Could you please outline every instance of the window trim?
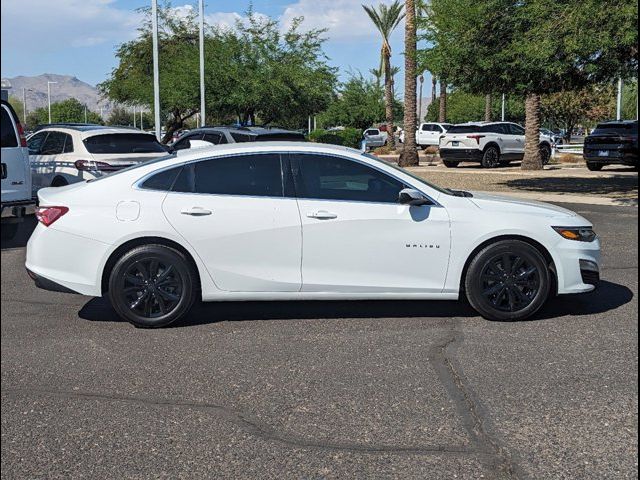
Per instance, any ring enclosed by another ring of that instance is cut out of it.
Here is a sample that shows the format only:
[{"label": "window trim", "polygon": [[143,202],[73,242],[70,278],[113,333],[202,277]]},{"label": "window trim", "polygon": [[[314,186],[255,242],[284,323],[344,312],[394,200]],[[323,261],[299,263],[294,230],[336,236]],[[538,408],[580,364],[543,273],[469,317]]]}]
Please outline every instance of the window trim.
[{"label": "window trim", "polygon": [[[296,190],[294,196],[286,195],[285,174],[284,168],[288,168],[290,174],[294,179],[294,191],[295,189],[295,178],[291,166],[291,155],[302,154],[331,156],[362,164],[392,178],[408,187],[420,191],[431,203],[430,208],[445,208],[433,196],[425,192],[423,187],[418,186],[403,179],[398,176],[361,159],[330,152],[298,151],[277,151],[267,151],[249,152],[228,154],[196,159],[169,165],[146,174],[133,183],[133,188],[140,191],[162,192],[169,194],[192,195],[203,195],[228,198],[229,197],[265,199],[263,198],[301,201],[305,200],[331,202],[342,202],[359,204],[392,205],[401,206],[401,203],[376,202],[357,200],[349,200],[313,198],[307,198],[299,197]],[[281,161],[281,179],[283,183],[283,196],[257,196],[230,194],[218,194],[191,192],[178,192],[162,190],[156,190],[140,187],[151,176],[166,170],[178,167],[183,167],[198,162],[246,155],[248,154],[279,154]]]}]

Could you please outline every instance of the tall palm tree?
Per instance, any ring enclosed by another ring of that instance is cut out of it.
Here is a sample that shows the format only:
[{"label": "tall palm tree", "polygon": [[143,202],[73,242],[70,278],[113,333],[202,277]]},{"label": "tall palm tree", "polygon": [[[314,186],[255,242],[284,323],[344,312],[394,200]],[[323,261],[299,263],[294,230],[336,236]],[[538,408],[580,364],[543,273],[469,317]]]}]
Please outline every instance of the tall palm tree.
[{"label": "tall palm tree", "polygon": [[405,27],[405,86],[404,99],[405,103],[404,116],[404,124],[405,138],[404,147],[400,155],[399,162],[399,166],[413,166],[418,165],[419,161],[416,142],[416,82],[417,78],[416,74],[417,40],[416,9],[415,0],[405,0],[405,12],[406,16]]},{"label": "tall palm tree", "polygon": [[492,105],[492,95],[490,94],[486,94],[485,97],[485,109],[484,120],[487,122],[491,121]]},{"label": "tall palm tree", "polygon": [[390,37],[392,33],[404,17],[403,7],[399,0],[396,0],[392,5],[380,4],[378,7],[361,5],[370,18],[382,37],[381,58],[381,68],[384,72],[385,92],[385,112],[387,127],[389,133],[388,140],[391,148],[395,150],[395,142],[393,134],[393,100],[392,80],[393,78],[390,61],[391,55]]},{"label": "tall palm tree", "polygon": [[439,113],[439,117],[438,121],[442,123],[448,121],[446,120],[447,114],[447,85],[446,81],[442,78],[440,78],[440,92]]}]

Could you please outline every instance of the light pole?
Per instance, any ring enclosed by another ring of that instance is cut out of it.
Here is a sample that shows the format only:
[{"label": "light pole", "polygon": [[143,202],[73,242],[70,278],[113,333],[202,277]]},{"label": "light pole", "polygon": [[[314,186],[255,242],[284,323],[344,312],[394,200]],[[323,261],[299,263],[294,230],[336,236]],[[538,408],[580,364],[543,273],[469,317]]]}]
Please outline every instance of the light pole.
[{"label": "light pole", "polygon": [[48,101],[48,123],[50,124],[52,123],[51,112],[51,93],[50,88],[51,84],[55,84],[59,82],[53,81],[47,81]]},{"label": "light pole", "polygon": [[619,120],[618,121],[622,119],[622,98],[623,82],[622,78],[619,78],[618,83],[617,99],[616,120]]},{"label": "light pole", "polygon": [[26,94],[26,89],[27,88],[23,87],[23,119],[25,126],[26,124],[27,113]]},{"label": "light pole", "polygon": [[206,122],[205,95],[204,59],[204,0],[199,0],[199,45],[200,67],[200,94],[201,106],[200,111],[201,125],[204,126]]},{"label": "light pole", "polygon": [[156,136],[159,141],[161,140],[160,109],[159,75],[158,44],[158,23],[157,4],[157,0],[152,0],[152,33],[153,55],[153,71],[154,93],[154,107],[155,129]]},{"label": "light pole", "polygon": [[501,115],[501,119],[504,123],[505,119],[505,103],[506,105],[505,99],[505,95],[503,92],[502,96],[502,100]]},{"label": "light pole", "polygon": [[424,78],[425,77],[421,74],[419,77],[419,82],[420,84],[419,89],[419,93],[418,114],[418,124],[422,123],[421,122],[422,106],[422,93]]}]

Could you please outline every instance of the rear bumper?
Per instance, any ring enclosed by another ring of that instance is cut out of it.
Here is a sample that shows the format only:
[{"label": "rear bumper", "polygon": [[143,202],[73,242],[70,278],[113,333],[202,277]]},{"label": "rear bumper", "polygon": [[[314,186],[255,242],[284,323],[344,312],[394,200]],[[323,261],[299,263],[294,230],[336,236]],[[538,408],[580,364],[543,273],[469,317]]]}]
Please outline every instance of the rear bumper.
[{"label": "rear bumper", "polygon": [[[584,147],[583,156],[586,162],[606,165],[609,164],[618,164],[634,166],[638,165],[639,157],[638,150],[633,149],[607,148],[603,147]],[[598,152],[607,151],[609,156],[600,156]]]},{"label": "rear bumper", "polygon": [[32,198],[28,200],[4,202],[1,203],[1,214],[2,221],[20,221],[25,215],[35,214],[36,204]]},{"label": "rear bumper", "polygon": [[445,148],[441,148],[439,151],[440,158],[444,160],[461,161],[468,161],[481,162],[483,154],[481,150],[475,149],[465,149]]},{"label": "rear bumper", "polygon": [[35,286],[41,289],[51,291],[57,292],[77,294],[79,293],[55,282],[35,273],[27,268],[26,268],[28,275],[34,280]]}]

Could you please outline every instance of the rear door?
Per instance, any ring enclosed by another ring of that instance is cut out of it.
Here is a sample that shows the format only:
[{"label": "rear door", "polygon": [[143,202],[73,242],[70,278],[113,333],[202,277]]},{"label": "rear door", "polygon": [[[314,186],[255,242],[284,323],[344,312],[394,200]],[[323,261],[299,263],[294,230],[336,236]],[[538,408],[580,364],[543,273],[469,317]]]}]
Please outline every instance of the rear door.
[{"label": "rear door", "polygon": [[71,136],[68,134],[60,131],[50,130],[51,131],[38,133],[29,139],[29,146],[31,162],[33,177],[33,185],[35,192],[41,188],[50,187],[57,176],[65,177],[67,183],[72,183],[77,170],[73,164],[74,160],[70,156],[68,151],[65,151],[65,145],[68,150],[74,151]]},{"label": "rear door", "polygon": [[173,227],[192,246],[204,263],[219,289],[236,292],[295,292],[301,289],[301,260],[302,236],[300,216],[291,181],[285,181],[281,156],[278,152],[229,156],[190,163],[184,167],[163,204],[163,212]]},{"label": "rear door", "polygon": [[23,138],[20,137],[19,127],[19,123],[13,111],[9,106],[2,103],[0,124],[1,128],[1,190],[2,202],[9,202],[29,200],[31,197],[31,176],[28,153],[26,147],[22,146]]}]

